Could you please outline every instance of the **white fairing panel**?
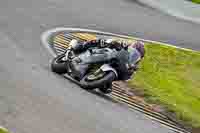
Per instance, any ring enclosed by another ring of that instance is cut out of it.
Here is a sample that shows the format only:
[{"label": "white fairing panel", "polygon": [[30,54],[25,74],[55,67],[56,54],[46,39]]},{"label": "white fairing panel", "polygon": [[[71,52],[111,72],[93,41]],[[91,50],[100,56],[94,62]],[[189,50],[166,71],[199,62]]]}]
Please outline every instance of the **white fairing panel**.
[{"label": "white fairing panel", "polygon": [[118,75],[117,71],[108,64],[103,64],[105,65],[102,65],[100,69],[103,71],[113,71],[115,74],[117,78],[118,76]]}]

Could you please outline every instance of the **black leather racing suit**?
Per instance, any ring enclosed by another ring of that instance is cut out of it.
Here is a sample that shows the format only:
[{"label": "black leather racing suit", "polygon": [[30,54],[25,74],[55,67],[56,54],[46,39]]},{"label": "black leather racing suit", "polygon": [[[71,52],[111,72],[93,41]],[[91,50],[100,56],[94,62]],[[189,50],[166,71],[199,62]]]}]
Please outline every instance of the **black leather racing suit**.
[{"label": "black leather racing suit", "polygon": [[125,43],[121,43],[116,41],[112,41],[111,43],[106,43],[104,39],[96,39],[98,40],[93,40],[82,43],[77,44],[73,49],[74,52],[76,52],[80,53],[85,51],[90,48],[95,47],[103,48],[107,47],[112,49],[113,48],[117,50],[118,51],[122,49],[122,48],[127,49],[127,47]]},{"label": "black leather racing suit", "polygon": [[[119,54],[125,54],[123,53],[128,52],[128,46],[127,44],[115,41],[109,42],[111,43],[106,43],[105,40],[101,39],[97,39],[99,40],[94,40],[88,41],[84,43],[80,43],[76,45],[73,49],[74,52],[77,53],[81,53],[91,48],[96,47],[103,48],[107,47],[113,49],[117,49],[115,50],[119,51]],[[121,59],[121,61],[120,59],[117,65],[118,67],[116,68],[118,72],[118,80],[128,80],[132,74],[131,72],[131,75],[129,70],[128,72],[127,66],[123,63],[125,59]],[[123,49],[125,50],[122,50]]]}]

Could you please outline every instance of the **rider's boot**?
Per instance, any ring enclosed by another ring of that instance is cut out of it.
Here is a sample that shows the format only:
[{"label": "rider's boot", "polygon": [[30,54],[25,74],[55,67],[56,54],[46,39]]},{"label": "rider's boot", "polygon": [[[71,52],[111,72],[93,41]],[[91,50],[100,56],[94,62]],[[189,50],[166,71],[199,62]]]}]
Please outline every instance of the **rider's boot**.
[{"label": "rider's boot", "polygon": [[105,94],[108,94],[112,92],[112,83],[109,83],[105,85],[101,88],[98,89]]}]

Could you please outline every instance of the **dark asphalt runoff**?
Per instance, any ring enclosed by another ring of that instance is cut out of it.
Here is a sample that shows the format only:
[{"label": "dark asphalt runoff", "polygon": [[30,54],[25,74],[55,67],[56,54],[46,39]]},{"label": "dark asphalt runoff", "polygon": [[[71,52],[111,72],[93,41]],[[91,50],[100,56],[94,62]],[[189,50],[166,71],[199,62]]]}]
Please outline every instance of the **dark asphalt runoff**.
[{"label": "dark asphalt runoff", "polygon": [[51,28],[60,27],[69,27],[86,28],[122,34],[127,34],[149,39],[166,42],[171,42],[179,46],[196,49],[200,50],[199,40],[200,30],[200,26],[192,23],[182,21],[172,17],[165,15],[139,4],[133,0],[40,0],[1,0],[0,3],[0,125],[7,127],[14,133],[130,133],[173,133],[169,129],[155,122],[136,111],[132,111],[124,106],[120,106],[105,99],[90,93],[80,88],[62,77],[51,72],[49,66],[49,61],[53,58],[40,42],[40,37],[41,33]]}]

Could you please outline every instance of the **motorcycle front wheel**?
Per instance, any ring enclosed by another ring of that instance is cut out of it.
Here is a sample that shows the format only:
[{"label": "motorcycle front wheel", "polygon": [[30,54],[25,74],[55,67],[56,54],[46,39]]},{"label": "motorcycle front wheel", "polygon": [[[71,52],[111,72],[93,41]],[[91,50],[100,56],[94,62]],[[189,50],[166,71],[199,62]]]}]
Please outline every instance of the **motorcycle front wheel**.
[{"label": "motorcycle front wheel", "polygon": [[62,55],[59,55],[52,60],[51,65],[51,70],[56,73],[58,74],[62,74],[67,73],[67,67],[66,62],[62,60],[65,56],[65,54],[60,54]]},{"label": "motorcycle front wheel", "polygon": [[80,82],[82,88],[83,87],[85,89],[89,89],[91,90],[97,88],[101,88],[107,84],[110,84],[115,80],[116,76],[114,72],[110,71],[106,72],[104,72],[104,74],[100,76],[97,76],[97,78],[93,80],[91,80],[91,76],[92,78],[91,74],[88,74],[82,78]]}]

